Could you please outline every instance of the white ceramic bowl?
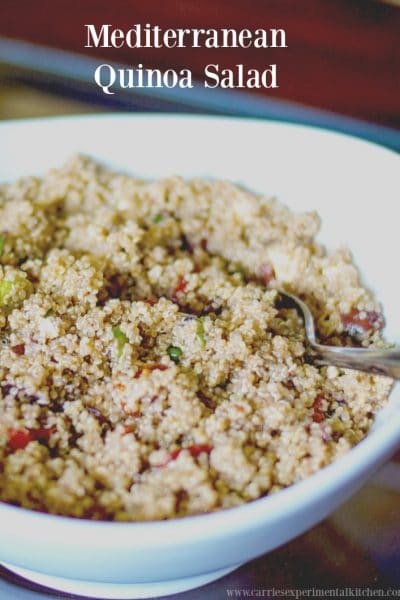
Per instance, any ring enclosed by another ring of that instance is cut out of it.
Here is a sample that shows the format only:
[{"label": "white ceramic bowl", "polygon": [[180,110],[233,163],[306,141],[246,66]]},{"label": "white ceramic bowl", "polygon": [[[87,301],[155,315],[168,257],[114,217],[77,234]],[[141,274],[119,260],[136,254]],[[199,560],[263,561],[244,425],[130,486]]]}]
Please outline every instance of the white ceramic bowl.
[{"label": "white ceramic bowl", "polygon": [[[346,244],[351,247],[368,283],[385,307],[388,338],[400,341],[399,285],[397,259],[399,252],[399,156],[375,145],[318,129],[268,122],[217,118],[135,115],[107,115],[1,123],[0,128],[0,181],[11,180],[25,174],[40,174],[50,167],[59,165],[74,152],[87,153],[111,166],[145,177],[156,177],[173,174],[207,176],[232,179],[258,191],[272,193],[296,210],[317,209],[324,220],[320,238],[330,247]],[[19,574],[46,585],[74,593],[105,598],[133,598],[162,595],[196,587],[223,575],[243,563],[284,543],[320,521],[357,490],[370,475],[387,459],[400,443],[400,392],[396,385],[388,407],[381,413],[368,437],[344,457],[306,480],[274,495],[219,513],[162,522],[124,524],[69,519],[41,514],[0,503],[0,561]]]}]

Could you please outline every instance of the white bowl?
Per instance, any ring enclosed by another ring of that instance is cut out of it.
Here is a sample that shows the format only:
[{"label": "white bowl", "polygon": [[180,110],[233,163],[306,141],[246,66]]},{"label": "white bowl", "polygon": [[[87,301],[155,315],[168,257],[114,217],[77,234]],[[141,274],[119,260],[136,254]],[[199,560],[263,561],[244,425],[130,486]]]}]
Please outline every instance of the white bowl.
[{"label": "white bowl", "polygon": [[[60,165],[74,152],[86,153],[112,166],[147,178],[173,174],[205,176],[233,179],[255,190],[274,194],[296,210],[317,209],[324,220],[320,238],[329,246],[349,245],[363,271],[365,280],[385,306],[388,338],[400,340],[399,286],[397,265],[399,228],[399,156],[381,147],[320,129],[253,120],[176,116],[132,115],[108,115],[1,123],[0,128],[0,181],[12,180],[22,175],[44,173],[49,167]],[[0,503],[0,560],[5,566],[34,581],[69,592],[105,598],[140,598],[183,591],[216,579],[241,564],[284,543],[316,524],[356,491],[375,470],[393,453],[400,442],[400,391],[395,386],[388,407],[382,411],[367,438],[345,456],[308,479],[278,493],[236,508],[217,513],[169,521],[131,524],[87,521],[46,515]]]}]

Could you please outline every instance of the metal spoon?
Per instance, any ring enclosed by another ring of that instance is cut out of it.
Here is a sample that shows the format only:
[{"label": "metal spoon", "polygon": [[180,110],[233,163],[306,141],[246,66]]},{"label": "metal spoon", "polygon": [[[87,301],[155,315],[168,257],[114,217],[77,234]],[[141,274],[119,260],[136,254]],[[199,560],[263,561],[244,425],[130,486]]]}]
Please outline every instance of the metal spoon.
[{"label": "metal spoon", "polygon": [[316,339],[314,320],[312,315],[307,305],[300,299],[294,295],[278,289],[279,294],[286,301],[284,302],[296,309],[304,321],[308,351],[309,356],[314,364],[324,366],[334,365],[339,367],[353,369],[366,372],[372,374],[387,376],[395,379],[400,379],[400,349],[396,348],[387,350],[381,350],[353,347],[330,346],[319,344]]}]

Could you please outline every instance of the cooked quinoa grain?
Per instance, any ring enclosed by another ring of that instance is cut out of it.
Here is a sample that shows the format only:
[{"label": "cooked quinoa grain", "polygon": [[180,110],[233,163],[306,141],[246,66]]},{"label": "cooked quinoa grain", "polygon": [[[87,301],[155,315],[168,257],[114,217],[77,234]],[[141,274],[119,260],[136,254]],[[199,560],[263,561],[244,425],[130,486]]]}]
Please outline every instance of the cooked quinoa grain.
[{"label": "cooked quinoa grain", "polygon": [[381,307],[362,286],[348,250],[339,250],[329,255],[314,239],[320,225],[316,214],[294,214],[276,201],[255,195],[226,182],[172,178],[149,182],[112,172],[80,156],[42,178],[27,178],[0,187],[0,500],[25,507],[73,517],[137,521],[172,518],[232,507],[276,491],[306,477],[342,455],[367,434],[375,414],[387,400],[391,380],[335,367],[319,368],[306,361],[303,324],[294,310],[283,306],[275,288],[281,286],[305,298],[314,313],[320,339],[326,343],[383,347]]}]

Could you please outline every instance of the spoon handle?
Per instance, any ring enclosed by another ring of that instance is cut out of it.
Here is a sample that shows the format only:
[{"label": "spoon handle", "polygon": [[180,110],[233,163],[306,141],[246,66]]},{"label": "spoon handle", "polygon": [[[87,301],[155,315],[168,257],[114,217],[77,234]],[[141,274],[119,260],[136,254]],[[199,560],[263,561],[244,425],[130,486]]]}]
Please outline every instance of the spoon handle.
[{"label": "spoon handle", "polygon": [[386,350],[376,350],[360,348],[348,348],[329,346],[325,346],[318,344],[312,344],[310,347],[310,354],[313,364],[327,366],[332,365],[344,368],[354,369],[376,375],[381,375],[390,377],[394,379],[400,379],[400,349]]}]

